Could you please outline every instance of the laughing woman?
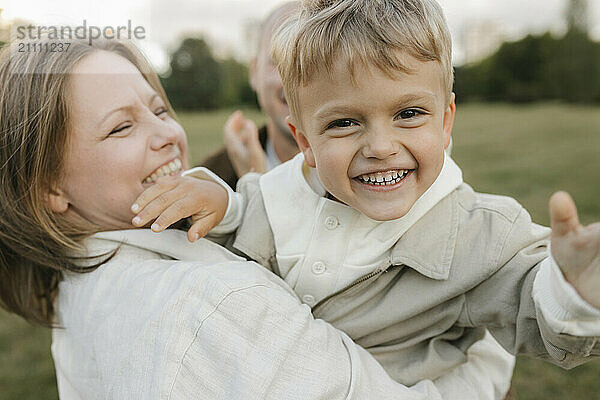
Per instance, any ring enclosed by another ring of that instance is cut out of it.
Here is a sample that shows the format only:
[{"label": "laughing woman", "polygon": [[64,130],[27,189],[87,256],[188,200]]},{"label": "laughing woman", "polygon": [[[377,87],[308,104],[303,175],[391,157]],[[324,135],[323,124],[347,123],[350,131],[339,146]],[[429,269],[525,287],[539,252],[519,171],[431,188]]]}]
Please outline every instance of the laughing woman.
[{"label": "laughing woman", "polygon": [[[283,282],[258,265],[237,257],[204,238],[191,245],[185,238],[185,232],[173,228],[156,235],[148,229],[132,229],[130,205],[151,182],[147,178],[160,167],[167,165],[171,174],[188,167],[186,136],[176,119],[155,74],[135,49],[122,43],[97,41],[91,46],[84,42],[73,42],[67,53],[21,53],[2,50],[0,61],[0,305],[26,319],[53,328],[52,350],[60,395],[63,399],[201,398],[214,399],[296,399],[435,398],[435,388],[427,381],[409,389],[392,381],[370,355],[341,332],[312,316]],[[216,184],[207,188],[214,202],[227,201],[227,193]]]}]

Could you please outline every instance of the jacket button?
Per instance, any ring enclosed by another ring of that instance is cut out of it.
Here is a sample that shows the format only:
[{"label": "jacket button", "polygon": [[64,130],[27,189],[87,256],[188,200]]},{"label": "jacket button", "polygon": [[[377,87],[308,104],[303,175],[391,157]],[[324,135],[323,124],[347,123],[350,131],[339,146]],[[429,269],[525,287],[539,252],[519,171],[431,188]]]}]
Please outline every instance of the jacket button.
[{"label": "jacket button", "polygon": [[312,272],[317,275],[319,275],[325,272],[327,268],[326,269],[326,265],[322,262],[320,261],[316,261],[312,266]]},{"label": "jacket button", "polygon": [[303,295],[302,298],[303,303],[304,303],[310,306],[314,305],[315,301],[315,300],[314,296],[307,294],[308,295]]},{"label": "jacket button", "polygon": [[339,224],[339,223],[338,219],[334,216],[330,216],[325,219],[325,225],[327,229],[332,230],[336,228]]}]

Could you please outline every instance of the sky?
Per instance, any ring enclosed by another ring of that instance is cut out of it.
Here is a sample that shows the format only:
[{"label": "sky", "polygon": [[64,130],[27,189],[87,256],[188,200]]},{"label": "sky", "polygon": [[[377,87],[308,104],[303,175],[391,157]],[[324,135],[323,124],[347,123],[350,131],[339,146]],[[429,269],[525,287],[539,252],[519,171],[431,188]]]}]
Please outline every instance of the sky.
[{"label": "sky", "polygon": [[[242,61],[248,60],[252,56],[254,39],[252,30],[272,9],[287,0],[81,0],[0,0],[4,20],[26,19],[38,25],[81,25],[84,19],[88,25],[96,25],[100,27],[126,25],[129,19],[134,26],[144,26],[145,38],[137,43],[160,71],[168,65],[167,54],[175,49],[183,37],[203,35],[220,56],[233,56]],[[460,65],[465,57],[464,41],[466,33],[475,26],[495,27],[506,40],[515,40],[528,33],[542,33],[549,30],[558,34],[564,31],[565,26],[562,17],[567,0],[438,0],[445,12],[454,42],[455,63]],[[590,0],[590,23],[592,36],[600,41],[600,1]]]}]

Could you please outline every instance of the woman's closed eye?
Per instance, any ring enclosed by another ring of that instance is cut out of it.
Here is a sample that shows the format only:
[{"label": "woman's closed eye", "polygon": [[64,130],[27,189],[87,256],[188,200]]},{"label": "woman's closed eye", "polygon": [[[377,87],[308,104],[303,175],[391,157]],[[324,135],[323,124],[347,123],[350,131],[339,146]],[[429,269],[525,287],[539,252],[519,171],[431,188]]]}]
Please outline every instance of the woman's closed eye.
[{"label": "woman's closed eye", "polygon": [[155,115],[161,117],[166,116],[168,112],[167,108],[163,106],[162,106],[158,108],[154,111],[154,113]]},{"label": "woman's closed eye", "polygon": [[121,124],[109,132],[108,136],[112,135],[122,132],[131,127],[133,125],[130,123],[123,123],[125,124]]}]

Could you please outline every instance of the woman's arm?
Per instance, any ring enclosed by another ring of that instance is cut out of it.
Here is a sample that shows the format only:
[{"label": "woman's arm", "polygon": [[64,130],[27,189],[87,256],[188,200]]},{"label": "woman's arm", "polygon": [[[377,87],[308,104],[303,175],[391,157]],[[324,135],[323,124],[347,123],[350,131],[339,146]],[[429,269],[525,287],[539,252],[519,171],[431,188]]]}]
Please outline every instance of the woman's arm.
[{"label": "woman's arm", "polygon": [[196,335],[182,359],[179,371],[173,382],[169,397],[173,399],[184,399],[208,396],[213,399],[441,399],[431,381],[424,381],[413,387],[408,388],[393,381],[371,355],[351,340],[347,335],[321,320],[314,319],[308,307],[302,304],[287,291],[270,284],[258,284],[237,290],[233,290],[222,299],[212,313],[200,322]]}]

